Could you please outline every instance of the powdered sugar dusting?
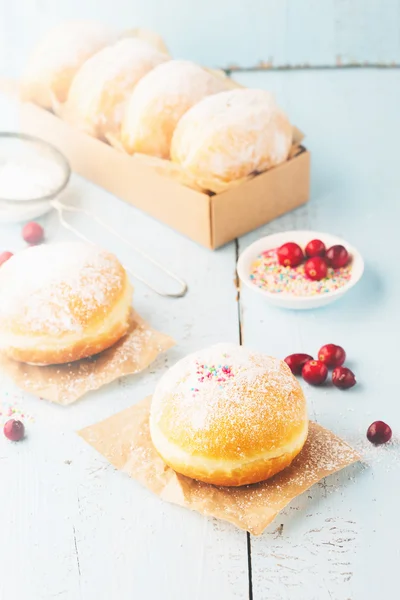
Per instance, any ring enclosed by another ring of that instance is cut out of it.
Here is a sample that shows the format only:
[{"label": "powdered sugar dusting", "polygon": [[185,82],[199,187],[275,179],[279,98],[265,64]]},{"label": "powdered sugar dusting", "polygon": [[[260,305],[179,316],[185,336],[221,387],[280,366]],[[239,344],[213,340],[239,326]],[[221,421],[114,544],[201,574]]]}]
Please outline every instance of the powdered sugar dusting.
[{"label": "powdered sugar dusting", "polygon": [[193,445],[201,452],[206,452],[215,444],[220,444],[229,456],[240,458],[246,454],[249,445],[266,445],[271,449],[281,444],[281,440],[291,427],[300,429],[306,417],[305,400],[299,384],[283,361],[261,354],[252,352],[246,348],[232,344],[220,344],[188,356],[180,361],[163,376],[156,388],[152,403],[152,418],[162,429],[164,423],[171,430],[168,424],[172,419],[178,431],[185,430]]},{"label": "powdered sugar dusting", "polygon": [[157,65],[168,60],[168,56],[160,52],[147,42],[137,38],[126,38],[111,46],[102,49],[86,61],[79,70],[71,85],[66,106],[67,110],[72,111],[73,118],[84,121],[89,126],[107,125],[108,131],[118,128],[123,111],[123,106],[134,87],[143,76]]},{"label": "powdered sugar dusting", "polygon": [[[261,533],[268,523],[294,498],[328,475],[335,472],[360,459],[358,454],[342,440],[316,423],[310,422],[308,438],[301,452],[294,460],[290,466],[269,480],[256,484],[235,488],[228,488],[220,487],[216,488],[218,499],[218,516],[234,523],[256,534]],[[205,484],[195,481],[187,501],[192,503],[199,501],[201,496],[208,496],[208,490],[204,488]]]},{"label": "powdered sugar dusting", "polygon": [[18,420],[22,420],[26,423],[27,422],[31,423],[35,421],[35,418],[25,410],[21,404],[20,399],[15,400],[15,397],[8,394],[7,391],[2,390],[2,397],[0,401],[0,427],[4,426],[7,420],[11,418]]},{"label": "powdered sugar dusting", "polygon": [[[316,423],[310,422],[308,438],[301,452],[294,460],[291,465],[267,481],[237,488],[216,487],[219,498],[219,516],[228,520],[237,519],[241,526],[250,530],[261,528],[258,533],[295,497],[319,481],[324,477],[341,469],[359,459],[357,453],[342,440]],[[208,490],[204,488],[205,484],[198,482],[194,482],[190,492],[190,502],[198,501],[201,496],[207,495]],[[264,511],[257,511],[257,507],[264,507]]]},{"label": "powdered sugar dusting", "polygon": [[109,303],[120,293],[124,283],[125,274],[116,257],[89,244],[78,242],[68,242],[51,245],[44,245],[30,248],[15,255],[0,269],[0,327],[3,332],[9,331],[17,321],[18,329],[36,333],[55,335],[62,333],[81,331],[87,322],[100,307],[107,313]]},{"label": "powdered sugar dusting", "polygon": [[395,471],[400,472],[400,438],[394,437],[388,443],[380,445],[375,445],[368,440],[364,432],[361,432],[354,441],[354,445],[361,456],[361,460],[367,467],[378,468],[384,471],[389,472]]},{"label": "powdered sugar dusting", "polygon": [[158,66],[145,76],[137,85],[127,105],[126,113],[122,128],[122,140],[128,151],[137,151],[165,158],[169,157],[170,145],[173,132],[179,120],[185,112],[197,102],[208,95],[216,93],[226,89],[227,83],[224,79],[214,75],[192,62],[181,60],[172,60],[164,64]]},{"label": "powdered sugar dusting", "polygon": [[181,119],[174,133],[171,146],[171,158],[198,176],[212,176],[228,181],[246,176],[255,171],[262,171],[286,160],[292,143],[292,128],[284,113],[278,108],[272,95],[268,91],[253,89],[237,89],[223,92],[204,99],[191,108]]},{"label": "powdered sugar dusting", "polygon": [[152,444],[148,421],[149,399],[146,399],[134,406],[80,432],[81,436],[92,445],[113,464],[127,473],[165,500],[197,511],[208,516],[213,516],[230,522],[256,535],[260,535],[265,528],[289,502],[326,476],[351,464],[360,458],[355,451],[332,433],[313,422],[309,422],[309,434],[303,449],[290,466],[269,480],[257,484],[238,487],[220,487],[194,480],[176,473],[164,463]]},{"label": "powdered sugar dusting", "polygon": [[111,347],[97,355],[71,363],[61,365],[39,366],[29,365],[12,360],[0,354],[0,364],[3,371],[13,378],[19,387],[32,394],[59,404],[67,405],[72,403],[89,391],[96,390],[106,384],[120,377],[140,372],[151,364],[159,354],[174,345],[173,340],[168,336],[153,329],[138,315],[132,310],[129,329],[126,335]]},{"label": "powdered sugar dusting", "polygon": [[36,154],[32,158],[24,157],[18,160],[9,160],[0,158],[0,199],[18,201],[20,200],[25,201],[39,198],[53,194],[60,186],[65,176],[61,166],[53,161]]},{"label": "powdered sugar dusting", "polygon": [[31,58],[28,69],[29,74],[34,75],[39,75],[45,73],[49,74],[62,68],[75,66],[80,64],[92,54],[109,43],[116,39],[116,34],[107,26],[100,23],[88,21],[72,21],[64,23],[48,32],[46,36],[40,42]]}]

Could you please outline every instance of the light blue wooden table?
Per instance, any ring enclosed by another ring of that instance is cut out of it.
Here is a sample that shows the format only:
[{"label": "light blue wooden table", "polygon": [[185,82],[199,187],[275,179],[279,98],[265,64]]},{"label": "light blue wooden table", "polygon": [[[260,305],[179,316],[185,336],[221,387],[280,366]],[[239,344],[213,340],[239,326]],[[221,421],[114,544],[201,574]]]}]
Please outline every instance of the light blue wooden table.
[{"label": "light blue wooden table", "polygon": [[[9,401],[28,414],[26,442],[14,446],[0,436],[0,565],[0,599],[79,600],[188,600],[365,600],[397,596],[400,519],[398,504],[400,412],[397,381],[400,283],[397,246],[400,211],[400,177],[398,143],[400,136],[400,71],[362,69],[243,73],[234,76],[243,84],[273,90],[295,124],[306,133],[306,143],[312,153],[312,198],[309,204],[213,253],[201,248],[79,177],[72,178],[71,193],[80,195],[81,201],[188,280],[190,291],[183,300],[163,300],[136,284],[135,307],[151,324],[176,338],[177,347],[158,360],[146,373],[120,381],[66,409],[29,397],[2,378],[0,404]],[[346,394],[334,389],[304,387],[312,418],[341,436],[364,453],[364,463],[328,478],[292,503],[260,537],[254,538],[228,524],[165,504],[114,468],[76,437],[76,430],[124,409],[148,395],[164,370],[190,351],[218,341],[239,341],[241,334],[243,344],[280,357],[296,351],[315,353],[321,345],[330,341],[344,346],[359,383]],[[366,273],[360,284],[340,302],[321,310],[299,313],[271,308],[246,288],[237,293],[234,283],[236,259],[241,250],[263,234],[294,228],[315,229],[339,234],[360,249],[366,261]],[[387,447],[373,448],[364,437],[368,425],[378,418],[390,423],[397,439]],[[133,257],[91,225],[82,221],[77,224],[103,246],[110,248],[135,268]],[[18,250],[22,245],[18,226],[0,227],[1,249]],[[49,242],[70,238],[51,213],[43,222]],[[2,98],[0,108],[1,128],[15,127],[15,110]]]},{"label": "light blue wooden table", "polygon": [[204,0],[200,3],[186,0],[149,0],[145,2],[138,0],[119,0],[113,3],[102,0],[12,0],[0,0],[0,75],[14,76],[23,69],[28,51],[47,29],[66,19],[97,19],[120,28],[145,27],[154,29],[164,36],[174,57],[190,59],[210,67],[249,69],[257,68],[332,67],[339,65],[355,66],[376,65],[387,66],[400,65],[400,0],[250,0]]}]

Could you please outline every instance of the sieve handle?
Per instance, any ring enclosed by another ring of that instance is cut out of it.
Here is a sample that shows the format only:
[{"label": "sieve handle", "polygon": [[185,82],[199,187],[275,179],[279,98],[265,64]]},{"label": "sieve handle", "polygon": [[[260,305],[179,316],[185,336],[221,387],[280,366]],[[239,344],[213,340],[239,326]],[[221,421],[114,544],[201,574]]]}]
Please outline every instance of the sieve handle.
[{"label": "sieve handle", "polygon": [[186,282],[173,273],[138,247],[134,246],[129,240],[120,234],[113,228],[100,218],[89,210],[64,204],[55,198],[51,203],[57,212],[61,224],[80,238],[86,242],[93,243],[93,242],[67,222],[64,217],[64,212],[78,213],[83,214],[97,223],[114,236],[123,242],[143,258],[155,266],[179,284],[179,291],[171,293],[163,291],[155,287],[148,282],[129,268],[125,266],[124,267],[133,277],[141,282],[154,292],[161,296],[177,298],[184,296],[188,289]]}]

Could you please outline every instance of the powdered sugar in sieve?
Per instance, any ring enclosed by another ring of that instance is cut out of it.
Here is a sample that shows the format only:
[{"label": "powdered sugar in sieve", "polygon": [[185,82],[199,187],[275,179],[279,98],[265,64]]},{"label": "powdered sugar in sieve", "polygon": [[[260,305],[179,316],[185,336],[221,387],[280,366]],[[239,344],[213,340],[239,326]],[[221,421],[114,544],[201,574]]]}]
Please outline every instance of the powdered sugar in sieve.
[{"label": "powdered sugar in sieve", "polygon": [[70,168],[66,160],[61,153],[50,145],[43,141],[28,135],[13,133],[0,133],[0,222],[15,222],[37,218],[52,209],[50,201],[67,185],[70,175]]}]

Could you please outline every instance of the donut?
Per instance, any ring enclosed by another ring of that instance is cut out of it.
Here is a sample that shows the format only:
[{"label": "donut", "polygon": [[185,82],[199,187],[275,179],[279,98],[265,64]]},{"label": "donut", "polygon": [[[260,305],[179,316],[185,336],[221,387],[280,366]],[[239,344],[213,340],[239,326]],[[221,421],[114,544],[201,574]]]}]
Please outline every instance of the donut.
[{"label": "donut", "polygon": [[164,54],[169,55],[169,51],[167,47],[163,38],[159,34],[152,30],[139,27],[134,29],[128,30],[123,33],[124,37],[129,35],[141,40],[145,41],[160,52]]},{"label": "donut", "polygon": [[272,95],[268,91],[253,89],[236,89],[223,92],[203,99],[188,110],[179,122],[174,132],[171,144],[171,159],[197,177],[214,178],[224,182],[230,182],[247,176],[252,173],[266,170],[287,160],[292,143],[292,128],[285,114],[278,108]]},{"label": "donut", "polygon": [[53,104],[52,95],[60,102],[65,102],[72,79],[79,68],[87,59],[99,50],[117,39],[116,33],[107,26],[100,23],[89,21],[68,21],[52,29],[42,38],[31,56],[22,79],[21,88],[21,93],[23,100],[33,102],[47,109],[51,108]]},{"label": "donut", "polygon": [[152,399],[150,414],[150,431],[153,445],[165,463],[178,473],[203,482],[221,486],[238,486],[264,481],[287,467],[302,449],[308,435],[308,425],[306,401],[300,385],[285,362],[233,344],[219,344],[190,355],[176,363],[159,381]]},{"label": "donut", "polygon": [[125,270],[115,256],[90,244],[78,242],[66,242],[56,244],[31,247],[16,254],[0,267],[0,351],[10,358],[22,362],[39,365],[60,364],[79,360],[101,352],[118,341],[128,330],[132,296],[132,289]]},{"label": "donut", "polygon": [[156,67],[141,79],[135,88],[128,102],[122,123],[121,134],[121,144],[129,154],[136,152],[169,159],[171,138],[178,121],[190,107],[206,96],[227,89],[228,82],[224,78],[219,77],[190,61],[178,60],[172,60]]},{"label": "donut", "polygon": [[168,60],[169,56],[156,50],[150,43],[138,38],[129,37],[99,51],[86,61],[78,71],[73,80],[70,88],[67,101],[62,109],[61,115],[79,128],[94,136],[101,137],[110,132],[119,132],[125,102],[135,86],[144,75],[157,65]]}]

